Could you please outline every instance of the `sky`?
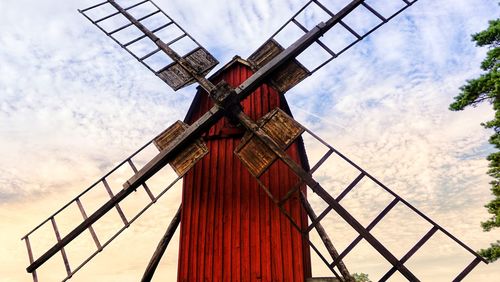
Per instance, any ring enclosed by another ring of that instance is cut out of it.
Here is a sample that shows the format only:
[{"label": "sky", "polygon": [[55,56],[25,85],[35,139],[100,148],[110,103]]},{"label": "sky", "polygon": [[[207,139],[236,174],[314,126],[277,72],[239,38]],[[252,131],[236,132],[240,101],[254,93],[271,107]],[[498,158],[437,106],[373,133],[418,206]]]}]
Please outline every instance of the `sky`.
[{"label": "sky", "polygon": [[[491,198],[485,157],[493,151],[487,140],[491,133],[479,124],[494,116],[488,104],[458,112],[449,112],[448,107],[464,82],[480,74],[479,65],[487,50],[475,47],[469,35],[486,28],[489,20],[499,16],[500,8],[495,0],[420,0],[401,15],[346,52],[286,94],[294,117],[303,124],[474,249],[483,248],[500,237],[500,231],[482,232],[479,223],[489,217],[483,206]],[[30,281],[30,276],[24,270],[28,263],[25,245],[19,238],[176,120],[183,119],[193,97],[194,86],[175,92],[90,23],[76,11],[97,3],[89,0],[53,1],[2,0],[0,4],[0,228],[0,271],[3,281]],[[172,17],[223,64],[236,55],[246,58],[268,38],[304,4],[305,0],[218,0],[196,0],[172,1],[156,0],[157,4]],[[180,201],[178,185],[72,278],[72,280],[137,281]],[[449,271],[454,274],[472,260],[447,240],[438,236],[410,265],[426,281],[449,281]],[[422,222],[400,206],[382,225],[373,230],[396,254],[428,230]],[[368,182],[341,203],[365,224],[374,216],[388,198]],[[355,172],[337,159],[333,159],[314,175],[333,195]],[[359,252],[345,260],[352,272],[365,272],[376,280],[384,265],[366,246],[361,246]],[[176,276],[176,236],[154,278],[169,280]],[[341,250],[354,235],[331,215],[324,226],[335,235],[334,244]],[[498,263],[478,266],[466,281],[491,281],[500,276]],[[57,257],[41,275],[51,282],[63,272],[61,258]],[[32,240],[36,251],[54,243],[49,231]],[[322,147],[306,138],[306,145],[311,161],[319,157]],[[80,242],[75,247],[77,255],[83,256],[89,242]],[[360,16],[349,19],[349,23],[361,26],[369,21]],[[148,150],[137,162],[142,164],[154,155],[154,150]],[[110,230],[118,220],[111,218],[105,220]],[[313,272],[318,275],[326,274],[318,263]],[[142,205],[139,200],[128,205],[132,209]],[[333,36],[332,45],[346,39]],[[62,233],[67,230],[62,219],[59,224]],[[74,215],[67,215],[66,222],[74,222]],[[115,183],[122,183],[126,176],[119,176]],[[312,196],[311,201],[319,206],[321,202]],[[304,17],[304,24],[309,25],[311,17]],[[339,6],[347,1],[330,1]]]}]

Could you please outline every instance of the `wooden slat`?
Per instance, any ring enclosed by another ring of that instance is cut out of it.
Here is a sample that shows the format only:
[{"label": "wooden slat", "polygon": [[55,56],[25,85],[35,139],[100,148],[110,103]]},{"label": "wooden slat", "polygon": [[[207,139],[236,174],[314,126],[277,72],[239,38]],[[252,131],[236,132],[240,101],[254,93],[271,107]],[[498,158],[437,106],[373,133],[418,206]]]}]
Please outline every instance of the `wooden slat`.
[{"label": "wooden slat", "polygon": [[[231,250],[231,247],[236,245],[235,233],[236,231],[234,224],[239,215],[235,213],[235,201],[230,201],[236,193],[237,188],[234,180],[237,174],[234,154],[226,154],[224,159],[218,159],[219,170],[217,174],[218,181],[217,182],[218,208],[215,214],[215,218],[217,225],[215,236],[219,235],[221,239],[216,239],[216,244],[219,248],[215,249],[215,255],[220,255],[221,260],[215,256],[213,261],[214,267],[214,271],[213,276],[215,281],[229,277],[231,280],[231,272],[227,276],[224,271],[224,267],[231,267],[233,258]],[[234,139],[231,138],[226,140],[221,140],[212,146],[218,152],[230,146],[234,148]],[[226,187],[232,187],[229,189]]]},{"label": "wooden slat", "polygon": [[[70,275],[71,277],[71,270],[67,256],[64,248],[61,248],[61,253],[66,271],[69,277]],[[54,217],[53,218],[52,216],[51,221],[56,238],[59,243],[61,240],[60,234]]]},{"label": "wooden slat", "polygon": [[[335,259],[339,257],[339,253],[338,252],[333,245],[333,244],[325,229],[323,227],[319,221],[318,221],[315,228],[324,244],[331,258]],[[303,205],[311,220],[316,221],[318,217],[317,216],[314,210],[308,201],[305,194],[301,193],[300,197]],[[338,267],[344,279],[349,282],[354,282],[347,268],[342,260],[337,261],[337,267]]]},{"label": "wooden slat", "polygon": [[[250,197],[250,183],[252,176],[244,171],[241,175],[242,175],[240,195],[241,208],[240,212],[241,228],[239,229],[240,237],[240,251],[241,249],[240,259],[241,277],[237,280],[244,280],[249,278],[250,272],[250,263],[251,265],[250,256],[250,203],[249,205]],[[249,108],[251,109],[251,105]]]},{"label": "wooden slat", "polygon": [[[33,255],[30,242],[29,240],[29,236],[25,236],[23,240],[25,240],[25,243],[27,248],[28,256],[30,264],[33,263],[34,259],[33,260]],[[36,271],[33,271],[32,273],[32,277],[34,282],[38,282],[38,279]]]},{"label": "wooden slat", "polygon": [[200,186],[198,192],[200,196],[200,200],[198,224],[198,244],[197,251],[200,254],[197,258],[197,271],[195,272],[194,281],[203,281],[206,273],[205,270],[205,261],[208,242],[206,240],[206,235],[208,215],[208,195],[209,193],[211,172],[214,168],[211,166],[215,164],[216,160],[211,159],[207,162],[200,162],[201,172],[201,179],[202,181]]},{"label": "wooden slat", "polygon": [[[102,247],[94,230],[91,224],[88,228],[89,232],[90,232],[96,246],[98,250],[102,249]],[[77,198],[76,201],[77,204],[84,220],[85,220],[88,218],[84,208],[79,198]]]},{"label": "wooden slat", "polygon": [[479,257],[475,257],[473,261],[452,281],[454,282],[458,282],[463,280],[481,261],[481,258]]},{"label": "wooden slat", "polygon": [[[212,273],[213,281],[222,281],[223,277],[223,265],[231,261],[231,256],[226,256],[224,252],[225,250],[225,246],[232,246],[231,236],[232,228],[231,222],[233,213],[229,212],[224,212],[226,209],[230,211],[228,208],[231,203],[228,201],[233,190],[234,189],[226,189],[226,187],[233,187],[231,173],[233,171],[232,164],[232,155],[227,154],[225,159],[218,160],[218,169],[216,173],[217,182],[211,182],[215,185],[211,187],[216,189],[214,191],[215,200],[214,221],[214,255],[212,258]],[[213,152],[223,149],[227,146],[231,146],[230,140],[221,140],[218,142],[210,142]],[[220,185],[223,183],[222,179],[226,179],[226,186]]]},{"label": "wooden slat", "polygon": [[[179,152],[175,157],[170,163],[171,166],[178,175],[183,175],[197,162],[205,156],[209,152],[206,146],[201,140],[197,140]],[[154,143],[160,152],[175,142],[177,137],[183,133],[188,127],[188,125],[180,121],[177,121],[163,132],[154,140]]]},{"label": "wooden slat", "polygon": [[[292,226],[283,213],[280,213],[280,219],[282,230],[282,241],[283,259],[293,265],[293,261],[294,257],[292,253],[292,238],[291,234],[293,234]],[[278,164],[280,168],[280,178],[282,179],[280,185],[280,193],[279,198],[283,197],[291,187],[289,179],[290,175],[289,176],[290,171],[285,165],[280,162]],[[292,268],[284,265],[283,268],[285,281],[294,281],[294,272]],[[287,201],[284,206],[285,211],[290,211],[290,203],[291,202]]]},{"label": "wooden slat", "polygon": [[[142,185],[149,197],[153,202],[155,199],[155,197],[146,183],[145,183]],[[138,171],[135,165],[132,160],[133,159],[129,159],[128,162],[128,163],[132,169],[134,173],[137,173]]]},{"label": "wooden slat", "polygon": [[[248,185],[248,203],[249,215],[248,219],[249,223],[249,269],[249,275],[250,279],[253,277],[260,277],[260,241],[259,243],[260,237],[260,227],[258,223],[259,210],[258,207],[258,193],[255,192],[259,189],[256,182],[249,180]],[[258,109],[261,105],[257,105],[257,97],[260,93],[259,89],[257,89],[254,94],[249,97],[250,101],[250,106],[249,111],[254,119],[258,114]]]},{"label": "wooden slat", "polygon": [[[121,219],[125,226],[129,226],[129,223],[122,210],[119,204],[116,204],[115,207]],[[102,181],[103,184],[110,198],[113,198],[114,196],[114,195],[106,179],[104,178]]]},{"label": "wooden slat", "polygon": [[268,169],[277,158],[276,154],[275,154],[260,140],[254,136],[250,134],[246,134],[244,140],[239,144],[241,144],[236,150],[237,155],[252,175],[258,177]]},{"label": "wooden slat", "polygon": [[[259,189],[259,196],[261,200],[263,208],[261,208],[261,220],[262,234],[263,240],[261,240],[261,253],[263,258],[269,258],[272,256],[271,241],[271,210],[273,204],[262,189]],[[276,101],[272,97],[270,89],[264,86],[261,90],[262,98],[261,96],[263,112],[267,109],[275,108],[270,105],[271,101]],[[263,259],[262,266],[262,281],[272,281],[272,273],[271,264],[267,263]],[[266,173],[260,178],[268,188],[270,184],[270,174]]]},{"label": "wooden slat", "polygon": [[[438,230],[437,226],[433,226],[417,243],[414,247],[413,247],[400,259],[400,263],[403,264],[421,248]],[[388,280],[396,271],[396,267],[392,267],[384,276],[382,276],[381,280],[384,281]]]}]

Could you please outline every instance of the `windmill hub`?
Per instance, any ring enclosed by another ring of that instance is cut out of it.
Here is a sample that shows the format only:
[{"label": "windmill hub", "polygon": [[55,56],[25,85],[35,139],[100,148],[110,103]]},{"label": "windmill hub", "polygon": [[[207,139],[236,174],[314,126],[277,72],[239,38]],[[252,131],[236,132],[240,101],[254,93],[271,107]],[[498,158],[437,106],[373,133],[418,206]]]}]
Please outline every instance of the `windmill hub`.
[{"label": "windmill hub", "polygon": [[211,94],[212,98],[217,105],[225,111],[226,115],[232,115],[236,111],[241,111],[242,108],[240,102],[237,98],[236,94],[233,88],[225,81],[221,80],[216,86],[214,91]]}]

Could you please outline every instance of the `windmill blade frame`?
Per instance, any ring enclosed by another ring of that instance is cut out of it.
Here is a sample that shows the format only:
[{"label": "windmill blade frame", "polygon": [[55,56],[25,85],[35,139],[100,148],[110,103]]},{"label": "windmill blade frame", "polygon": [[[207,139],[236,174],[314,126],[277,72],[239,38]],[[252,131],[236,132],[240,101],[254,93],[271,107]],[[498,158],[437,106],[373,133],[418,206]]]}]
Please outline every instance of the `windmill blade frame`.
[{"label": "windmill blade frame", "polygon": [[[296,54],[294,58],[277,70],[269,79],[272,85],[282,93],[286,92],[329,63],[374,32],[418,1],[419,0],[391,0],[392,2],[402,4],[394,9],[385,13],[377,11],[376,1],[365,0],[356,2],[358,3],[349,13],[359,13],[363,10],[365,15],[374,18],[374,22],[356,27],[351,27],[345,19],[333,20],[339,12],[333,12],[331,7],[322,0],[310,0],[300,9],[252,54],[248,57],[248,61],[253,65],[254,70],[259,70],[271,60],[290,46],[290,44],[282,45],[288,41],[292,41],[296,38],[300,37],[297,42],[313,31],[316,27],[320,27],[319,36],[315,35],[315,40],[302,50]],[[318,9],[324,16],[326,23],[319,21],[307,24],[307,19],[298,19],[302,17],[311,17],[308,13],[313,13]],[[334,49],[332,45],[340,38],[336,37],[343,34],[340,30],[332,30],[337,28],[342,30],[350,37],[350,41],[343,43]],[[294,32],[286,31],[291,28],[299,29]],[[283,40],[279,40],[280,34]],[[333,37],[328,39],[324,36]],[[374,2],[370,4],[366,2]]]},{"label": "windmill blade frame", "polygon": [[[393,266],[384,275],[380,281],[385,281],[398,271],[410,281],[420,281],[404,264],[439,231],[449,239],[473,256],[473,260],[457,274],[453,281],[460,281],[481,262],[488,264],[488,261],[430,218],[369,173],[311,131],[279,109],[276,109],[257,121],[258,128],[247,126],[248,131],[239,147],[235,152],[245,165],[274,204],[285,215],[308,242],[311,247],[334,275],[340,279],[334,268],[338,266],[342,272],[343,259],[364,239]],[[429,224],[431,228],[399,259],[376,238],[371,232],[389,213],[398,203]],[[363,179],[367,179],[393,198],[371,222],[364,228],[340,203]],[[325,217],[332,210],[342,217],[351,227],[357,231],[358,235],[342,252],[338,253],[328,245],[330,240],[327,234],[323,230],[318,230],[322,241],[332,257],[333,261],[329,262],[320,252],[308,236],[311,231],[319,226],[322,229],[321,222]],[[314,172],[325,163],[325,161],[333,155],[337,156],[359,172],[358,176],[334,198],[320,183],[315,181],[313,177]],[[294,161],[290,157],[286,152],[286,148],[305,132],[328,149],[326,152],[310,170],[306,171]],[[300,178],[299,182],[291,187],[283,198],[276,198],[259,178],[278,158],[283,162]],[[306,229],[302,229],[284,207],[293,194],[299,194],[304,208],[308,211],[311,222]],[[327,208],[317,217],[310,208],[310,204],[300,188],[304,184],[327,204]],[[253,159],[244,153],[244,146],[254,150],[259,146],[247,145],[253,142],[264,145],[257,154],[265,156],[258,160]],[[277,115],[281,116],[273,121],[272,117]],[[244,125],[246,117],[241,113]],[[262,159],[268,162],[263,164]],[[288,140],[284,144],[283,140]]]},{"label": "windmill blade frame", "polygon": [[[64,262],[67,275],[63,282],[70,278],[115,239],[164,195],[168,191],[176,185],[195,163],[207,154],[208,150],[202,141],[198,140],[175,155],[170,163],[173,171],[177,174],[168,185],[160,188],[155,195],[153,191],[146,182],[141,185],[145,192],[148,198],[148,203],[131,217],[127,217],[120,205],[119,202],[127,197],[133,192],[137,192],[137,188],[133,190],[121,190],[117,194],[113,194],[112,188],[107,179],[111,178],[117,171],[127,168],[133,173],[137,173],[137,166],[134,159],[150,148],[155,148],[160,151],[175,140],[175,136],[183,131],[187,127],[182,121],[178,121],[148,142],[135,152],[86,189],[71,200],[24,236],[21,238],[25,241],[29,256],[30,264],[34,263],[33,253],[29,238],[31,236],[45,225],[52,224],[57,242],[47,253],[41,256],[36,260],[42,264],[49,259],[60,250]],[[81,262],[73,269],[72,268],[65,250],[65,246],[86,230],[89,231],[97,249]],[[85,225],[84,223],[90,221],[94,222],[105,215],[113,209],[115,209],[124,225],[114,232],[110,237],[102,242],[94,229],[93,225]],[[82,224],[78,225],[74,230],[62,238],[57,226],[56,217],[76,205],[83,219]],[[99,189],[105,189],[110,199],[100,208],[88,216],[83,204],[83,198]],[[36,280],[37,275],[35,270],[33,270],[33,276]],[[46,255],[52,251],[52,255]]]},{"label": "windmill blade frame", "polygon": [[[142,0],[124,8],[114,0],[108,0],[78,11],[83,15],[93,24],[168,85],[175,91],[191,84],[195,81],[203,85],[203,79],[219,62],[196,40],[156,4],[150,0]],[[90,14],[106,7],[112,7],[111,11],[106,12],[95,20]],[[142,7],[144,11],[136,12],[137,16],[131,12]],[[149,29],[146,25],[147,20],[151,21]],[[119,24],[118,16],[123,20]],[[105,25],[108,21],[112,23]]]},{"label": "windmill blade frame", "polygon": [[[326,32],[364,2],[364,0],[353,0],[325,23],[321,23],[303,36],[289,47],[270,60],[252,76],[234,90],[229,88],[227,84],[222,83],[216,86],[203,77],[195,77],[202,87],[215,102],[215,106],[206,113],[184,131],[168,146],[157,155],[123,185],[123,190],[112,197],[109,201],[51,248],[37,259],[31,262],[26,271],[33,272],[42,264],[59,251],[66,245],[89,227],[131,193],[171,161],[180,152],[190,145],[221,118],[226,115],[237,116],[239,120],[244,119],[251,128],[253,121],[244,118],[240,109],[239,102],[251,94],[256,88],[267,80],[270,75],[302,52]],[[109,0],[83,10],[85,12],[99,7],[107,3],[115,1]],[[143,28],[147,33],[147,28]]]},{"label": "windmill blade frame", "polygon": [[[64,248],[67,244],[86,230],[91,230],[92,225],[104,214],[115,207],[120,214],[118,204],[166,165],[170,163],[184,150],[191,146],[200,136],[220,119],[225,116],[238,120],[242,124],[274,153],[277,157],[283,161],[315,192],[334,210],[340,215],[394,267],[386,274],[397,270],[410,280],[419,281],[405,266],[403,259],[399,260],[388,250],[363,226],[328,193],[311,175],[288,158],[283,148],[256,123],[242,112],[240,102],[266,81],[278,77],[291,65],[297,70],[297,65],[296,58],[313,44],[321,42],[319,38],[335,26],[343,23],[343,19],[359,6],[363,6],[371,12],[375,14],[367,5],[364,0],[353,0],[346,6],[326,22],[322,22],[309,30],[289,47],[278,52],[262,53],[266,56],[251,56],[258,71],[238,87],[232,90],[226,83],[214,85],[204,77],[205,69],[197,70],[188,57],[181,57],[166,44],[157,37],[124,9],[118,6],[114,0],[110,0],[81,11],[83,13],[109,3],[143,32],[145,36],[153,40],[158,48],[170,56],[175,62],[171,67],[178,70],[187,72],[188,76],[177,85],[167,82],[172,88],[181,87],[193,81],[198,81],[200,85],[214,101],[215,105],[199,119],[181,133],[158,154],[125,183],[122,190],[115,195],[110,194],[111,199],[98,210],[87,218],[64,238],[59,238],[56,244],[35,261],[30,254],[30,264],[26,270],[35,274],[35,270],[51,257],[58,252],[64,253]],[[384,21],[363,35],[359,35],[358,41],[347,46],[338,54],[331,54],[332,58],[319,66],[321,67],[352,46],[385,23],[417,1],[400,0],[407,4],[404,8]],[[476,256],[472,263],[456,278],[457,282],[461,279],[480,262],[485,261],[462,243],[461,245]],[[284,86],[282,93],[296,85],[312,72],[306,69],[306,75]],[[422,244],[436,232],[441,227],[435,227],[421,240]],[[28,253],[32,254],[29,245],[29,234],[24,237],[28,247]],[[331,263],[332,267],[341,261],[341,257]],[[404,201],[397,195],[397,201],[391,205]],[[130,52],[135,57],[142,63],[141,58]],[[321,3],[318,1],[310,1],[307,5],[314,3]],[[103,182],[106,187],[105,177],[98,182]],[[322,214],[316,220],[317,225],[321,219]],[[419,248],[409,251],[409,256]],[[78,204],[78,197],[71,201]],[[67,269],[69,278],[73,274]],[[298,24],[291,19],[288,23]],[[124,219],[125,226],[130,222]],[[363,172],[362,178],[369,174]],[[54,224],[54,230],[57,235],[57,230]],[[53,221],[53,216],[47,220]],[[147,0],[139,3],[151,2]],[[104,17],[112,17],[111,14]],[[392,208],[388,207],[387,212]],[[261,62],[259,66],[256,62]]]}]

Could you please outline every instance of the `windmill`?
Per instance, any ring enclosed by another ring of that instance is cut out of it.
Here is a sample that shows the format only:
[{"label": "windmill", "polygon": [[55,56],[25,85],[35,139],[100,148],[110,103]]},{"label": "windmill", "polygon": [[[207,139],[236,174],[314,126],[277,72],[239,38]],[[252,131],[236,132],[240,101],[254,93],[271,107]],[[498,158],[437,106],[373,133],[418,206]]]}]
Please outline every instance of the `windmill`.
[{"label": "windmill", "polygon": [[[70,278],[110,243],[180,180],[184,178],[182,203],[167,229],[144,273],[143,281],[150,280],[177,227],[181,224],[178,281],[214,280],[231,280],[232,270],[239,267],[239,275],[264,280],[291,281],[311,280],[310,250],[317,254],[331,272],[331,276],[341,281],[352,281],[351,275],[343,261],[363,240],[375,249],[390,265],[380,280],[385,281],[397,273],[410,281],[419,281],[418,277],[404,264],[436,234],[444,235],[471,254],[472,260],[462,271],[454,275],[454,281],[460,281],[484,259],[435,222],[363,169],[291,117],[284,94],[289,90],[412,5],[416,0],[393,0],[395,9],[386,9],[386,1],[352,0],[337,8],[331,1],[310,0],[302,8],[246,60],[236,57],[209,79],[204,78],[219,62],[169,16],[150,0],[134,1],[126,6],[113,0],[108,0],[80,11],[90,21],[173,89],[177,90],[193,83],[199,83],[198,92],[184,122],[178,121],[150,141],[24,236],[29,258],[28,272],[38,281],[37,269],[57,254],[61,254],[66,274],[63,281]],[[370,232],[398,205],[402,205],[429,224],[430,228],[403,256],[397,257]],[[369,182],[389,195],[391,200],[368,225],[364,225],[340,203],[362,182]],[[314,172],[333,156],[341,159],[358,172],[335,198],[314,177]],[[329,213],[335,213],[357,233],[357,237],[342,251],[337,251],[333,240],[321,223]],[[90,234],[96,250],[80,264],[73,265],[66,253],[66,247],[84,232]],[[92,226],[111,210],[115,210],[124,225],[104,241]],[[30,237],[46,226],[52,228],[56,242],[41,255],[33,254]],[[81,213],[82,222],[66,234],[60,232],[57,222],[58,214],[75,205]],[[137,190],[143,190],[149,198],[149,203],[130,218],[119,204]],[[149,187],[148,181],[168,164],[178,176],[157,194]],[[306,134],[328,149],[316,164],[308,164],[302,137]],[[83,198],[99,188],[109,194],[109,200],[92,213],[87,212]],[[121,167],[129,167],[133,173],[118,193],[114,193],[108,180]],[[337,27],[348,33],[353,39],[334,51],[326,37]],[[356,13],[374,18],[372,26],[359,30],[349,25],[347,18]],[[133,158],[152,145],[158,149],[158,154],[142,167],[136,165]],[[287,32],[291,28],[298,29],[303,35],[285,47],[276,40],[281,36],[288,37]],[[321,12],[324,20],[312,24],[301,20],[301,16],[312,9]],[[326,55],[310,65],[299,58],[317,50]],[[326,207],[318,213],[307,198],[314,192]],[[328,254],[323,254],[309,236],[315,230]],[[107,22],[119,17],[124,25],[112,26]],[[221,236],[232,240],[239,248],[221,240]],[[250,246],[256,242],[260,245],[258,253]],[[253,272],[252,265],[260,265],[260,273]],[[243,215],[239,219],[232,215],[238,212]],[[231,257],[238,257],[238,262],[232,261]]]}]

